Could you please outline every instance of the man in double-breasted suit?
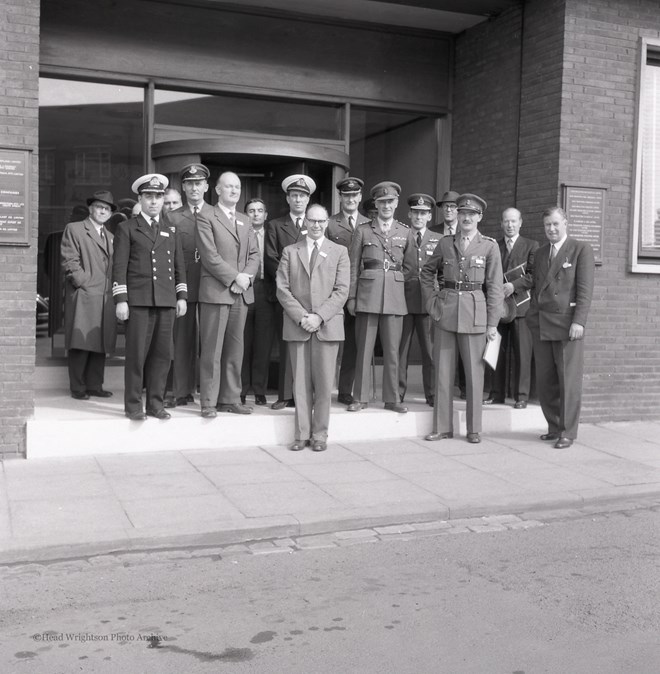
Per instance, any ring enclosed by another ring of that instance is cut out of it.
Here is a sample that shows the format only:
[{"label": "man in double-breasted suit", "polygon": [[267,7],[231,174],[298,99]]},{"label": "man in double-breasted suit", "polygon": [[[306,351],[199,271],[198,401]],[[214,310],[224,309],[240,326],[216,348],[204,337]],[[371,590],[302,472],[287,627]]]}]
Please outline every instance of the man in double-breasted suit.
[{"label": "man in double-breasted suit", "polygon": [[412,271],[405,281],[405,296],[408,313],[403,319],[402,335],[399,351],[399,389],[400,401],[403,403],[407,389],[407,375],[409,354],[413,336],[416,332],[422,360],[422,379],[426,403],[432,407],[434,402],[435,370],[432,355],[431,320],[423,303],[419,277],[423,266],[433,253],[443,235],[429,231],[427,226],[432,219],[432,211],[436,206],[434,198],[424,193],[415,193],[408,197],[409,211],[408,215],[411,225],[411,231],[415,245],[414,265]]},{"label": "man in double-breasted suit", "polygon": [[457,199],[459,232],[453,237],[444,236],[421,272],[420,279],[428,313],[435,322],[434,345],[434,361],[437,372],[433,430],[425,439],[431,441],[453,437],[453,390],[457,348],[465,367],[467,403],[467,441],[479,444],[482,425],[482,404],[484,373],[483,356],[487,341],[496,340],[498,323],[502,312],[503,290],[501,257],[495,240],[480,233],[477,228],[486,208],[486,201],[476,195],[467,193]]},{"label": "man in double-breasted suit", "polygon": [[[187,288],[182,248],[174,227],[161,218],[165,189],[169,180],[161,174],[148,174],[135,180],[131,188],[138,196],[140,214],[119,224],[114,240],[113,279],[112,291],[117,318],[126,322],[125,401],[125,414],[132,420],[145,420],[147,415],[163,420],[171,418],[163,405],[168,372],[172,358],[172,336],[175,317],[183,316],[186,311]],[[146,415],[142,408],[143,383],[146,388]]]},{"label": "man in double-breasted suit", "polygon": [[111,286],[113,236],[104,225],[117,208],[110,191],[97,191],[87,202],[89,214],[85,221],[68,223],[63,234],[60,250],[65,280],[65,347],[67,351],[71,397],[85,401],[91,397],[110,397],[112,393],[103,389],[106,354],[114,351],[116,336],[116,321]]},{"label": "man in double-breasted suit", "polygon": [[594,256],[590,245],[567,236],[567,217],[562,208],[553,207],[543,212],[543,223],[548,243],[540,247],[536,253],[530,306],[526,318],[533,337],[536,377],[539,400],[548,425],[548,432],[540,437],[544,440],[555,441],[555,448],[569,448],[577,436],[581,404],[583,365],[584,335],[593,293],[594,277]]},{"label": "man in double-breasted suit", "polygon": [[248,305],[254,301],[252,281],[259,268],[259,254],[255,237],[246,217],[235,210],[241,194],[241,181],[235,173],[226,172],[219,176],[216,189],[219,198],[211,218],[198,217],[197,230],[197,246],[202,266],[199,291],[201,347],[200,364],[200,396],[203,418],[214,418],[217,411],[249,415],[253,409],[240,402],[243,352],[243,337]]},{"label": "man in double-breasted suit", "polygon": [[307,233],[305,239],[284,248],[277,274],[277,296],[284,310],[283,336],[288,343],[293,371],[293,385],[296,404],[294,441],[290,446],[290,450],[297,451],[310,444],[313,451],[325,451],[327,442],[332,390],[339,345],[344,338],[343,307],[347,298],[350,278],[350,264],[346,248],[330,241],[324,236],[328,223],[328,213],[321,205],[312,205],[307,212],[305,222]]},{"label": "man in double-breasted suit", "polygon": [[[277,302],[275,295],[277,270],[283,249],[287,246],[299,241],[306,233],[304,218],[311,195],[316,191],[316,183],[311,177],[300,174],[293,174],[283,180],[281,186],[286,196],[289,213],[282,217],[269,221],[266,226],[264,263],[266,278],[270,285],[270,293],[273,301]],[[283,311],[278,302],[275,312],[276,326],[280,357],[278,381],[278,399],[271,405],[271,409],[278,410],[294,406],[291,363],[288,357],[288,349],[282,333],[283,319]]]},{"label": "man in double-breasted suit", "polygon": [[[340,211],[330,216],[326,234],[327,238],[335,243],[342,245],[349,251],[354,233],[358,226],[370,220],[358,211],[362,196],[363,180],[353,177],[346,177],[336,183],[341,206]],[[344,315],[344,327],[345,337],[342,348],[340,372],[339,373],[337,402],[348,405],[354,402],[352,394],[354,382],[357,350],[355,335],[355,317],[345,310]]]},{"label": "man in double-breasted suit", "polygon": [[194,400],[196,381],[199,345],[198,328],[198,298],[201,270],[201,265],[196,243],[197,222],[199,218],[211,219],[214,209],[204,201],[204,195],[208,190],[209,169],[202,164],[194,163],[181,168],[180,175],[182,188],[186,196],[186,204],[168,213],[167,220],[176,227],[177,235],[181,242],[185,264],[188,294],[186,315],[175,320],[174,331],[173,391],[173,400],[165,404],[170,407],[186,405]]},{"label": "man in double-breasted suit", "polygon": [[532,345],[532,337],[525,319],[530,303],[530,294],[535,254],[538,248],[538,241],[519,236],[523,218],[517,208],[506,208],[502,214],[501,225],[504,237],[499,243],[504,276],[504,295],[511,308],[515,307],[515,316],[508,322],[500,321],[499,330],[502,337],[497,367],[492,379],[490,395],[483,404],[504,404],[506,396],[506,381],[510,362],[513,364],[511,387],[515,399],[514,408],[525,409],[529,398],[531,375]]},{"label": "man in double-breasted suit", "polygon": [[379,334],[383,348],[383,399],[385,409],[401,413],[408,412],[399,400],[398,388],[399,350],[402,331],[403,318],[407,313],[404,286],[404,280],[413,268],[414,244],[410,230],[407,226],[395,220],[394,216],[401,188],[398,184],[387,181],[376,185],[370,190],[379,214],[376,220],[360,225],[355,232],[350,250],[351,278],[347,310],[356,317],[356,333],[357,351],[354,402],[347,407],[347,411],[356,412],[368,406],[370,390],[370,368],[377,334]]}]

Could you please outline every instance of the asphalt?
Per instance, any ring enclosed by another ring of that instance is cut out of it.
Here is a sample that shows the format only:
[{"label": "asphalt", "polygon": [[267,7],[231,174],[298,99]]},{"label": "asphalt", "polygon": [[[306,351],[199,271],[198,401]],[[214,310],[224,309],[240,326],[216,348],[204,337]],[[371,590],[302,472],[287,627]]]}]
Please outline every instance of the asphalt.
[{"label": "asphalt", "polygon": [[32,460],[9,459],[0,464],[0,564],[50,560],[120,552],[225,545],[273,538],[292,537],[392,525],[557,509],[577,509],[616,502],[627,503],[660,495],[660,421],[581,425],[578,440],[570,449],[558,450],[538,438],[538,431],[504,431],[485,434],[481,445],[468,444],[464,437],[430,443],[420,437],[330,444],[326,452],[290,452],[285,445],[89,456]]}]

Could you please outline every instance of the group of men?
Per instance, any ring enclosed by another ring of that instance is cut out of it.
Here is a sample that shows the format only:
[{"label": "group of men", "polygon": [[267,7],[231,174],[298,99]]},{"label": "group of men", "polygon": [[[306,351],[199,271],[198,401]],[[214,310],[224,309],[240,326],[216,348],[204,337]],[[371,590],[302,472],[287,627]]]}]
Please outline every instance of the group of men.
[{"label": "group of men", "polygon": [[[480,442],[486,346],[501,335],[500,355],[487,403],[504,403],[510,360],[515,408],[525,408],[529,396],[532,349],[535,355],[538,395],[549,426],[543,440],[554,440],[556,447],[570,447],[577,434],[581,394],[583,337],[593,289],[593,255],[589,246],[567,236],[566,214],[556,206],[543,214],[547,245],[519,236],[523,218],[517,208],[506,209],[502,215],[503,239],[499,243],[478,231],[487,203],[477,195],[446,192],[439,201],[421,192],[407,197],[409,226],[394,219],[402,188],[390,180],[373,185],[366,216],[359,212],[364,182],[351,176],[337,182],[340,210],[331,216],[321,204],[309,204],[317,185],[311,177],[297,173],[281,182],[289,213],[269,222],[266,204],[259,197],[246,201],[246,215],[235,210],[241,198],[241,179],[230,171],[220,175],[215,186],[218,200],[214,207],[205,201],[211,173],[205,165],[194,162],[179,172],[185,205],[162,174],[146,174],[132,184],[141,212],[119,226],[114,237],[103,226],[116,207],[111,192],[97,192],[88,200],[89,218],[66,226],[61,252],[67,282],[66,333],[72,397],[111,396],[103,387],[104,356],[114,348],[116,317],[126,323],[125,414],[131,420],[170,418],[167,408],[192,403],[199,382],[201,417],[212,420],[220,412],[251,414],[246,398],[251,389],[257,405],[265,405],[272,343],[277,338],[280,344],[278,396],[271,408],[296,407],[293,449],[326,450],[335,367],[342,344],[337,399],[355,413],[367,407],[371,397],[373,352],[379,335],[383,353],[382,399],[386,410],[404,414],[409,353],[414,333],[420,345],[425,401],[435,409],[429,441],[453,437],[453,396],[456,365],[461,362],[465,372],[468,442]],[[435,207],[442,211],[442,223],[432,226]],[[165,396],[170,368],[172,396]]]}]

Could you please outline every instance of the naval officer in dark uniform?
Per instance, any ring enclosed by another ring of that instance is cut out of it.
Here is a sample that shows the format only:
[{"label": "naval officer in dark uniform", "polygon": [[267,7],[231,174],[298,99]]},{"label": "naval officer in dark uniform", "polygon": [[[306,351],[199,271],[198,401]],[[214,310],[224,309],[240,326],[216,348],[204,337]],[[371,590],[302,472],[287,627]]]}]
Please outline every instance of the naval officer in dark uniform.
[{"label": "naval officer in dark uniform", "polygon": [[370,190],[378,211],[376,219],[358,227],[353,237],[350,251],[351,279],[347,309],[356,319],[357,355],[354,394],[355,401],[347,407],[348,411],[355,412],[367,407],[370,394],[370,369],[376,337],[379,332],[383,350],[383,400],[385,409],[401,413],[407,412],[407,408],[400,403],[398,393],[399,348],[401,339],[403,318],[407,313],[403,279],[412,271],[414,262],[414,243],[409,227],[393,219],[401,189],[398,184],[387,181],[376,185]]},{"label": "naval officer in dark uniform", "polygon": [[[119,224],[114,240],[113,279],[112,289],[117,318],[126,322],[125,401],[125,413],[131,420],[144,420],[147,415],[167,420],[171,415],[162,407],[172,355],[172,339],[175,316],[180,317],[186,314],[187,289],[183,253],[175,227],[160,218],[168,179],[160,174],[147,174],[137,179],[132,186],[133,192],[137,194],[142,213]],[[146,388],[146,415],[142,406],[143,383]]]},{"label": "naval officer in dark uniform", "polygon": [[[436,379],[433,430],[425,440],[438,440],[453,437],[453,384],[458,350],[465,367],[467,392],[467,441],[479,444],[482,427],[482,402],[484,375],[483,353],[487,342],[496,338],[499,320],[502,314],[503,294],[502,266],[499,248],[495,240],[480,233],[477,228],[486,208],[486,201],[473,194],[463,194],[457,200],[459,232],[454,236],[444,236],[423,268],[420,279],[427,310],[435,323],[434,342],[434,359],[437,375]],[[440,275],[442,279],[439,290],[434,287]]]}]

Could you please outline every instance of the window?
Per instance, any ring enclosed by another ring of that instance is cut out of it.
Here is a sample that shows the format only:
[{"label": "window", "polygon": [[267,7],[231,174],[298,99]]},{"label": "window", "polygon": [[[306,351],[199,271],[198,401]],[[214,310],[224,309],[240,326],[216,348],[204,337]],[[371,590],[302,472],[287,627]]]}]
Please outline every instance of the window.
[{"label": "window", "polygon": [[660,41],[643,40],[640,79],[636,147],[636,165],[634,186],[632,271],[648,273],[660,273]]}]

